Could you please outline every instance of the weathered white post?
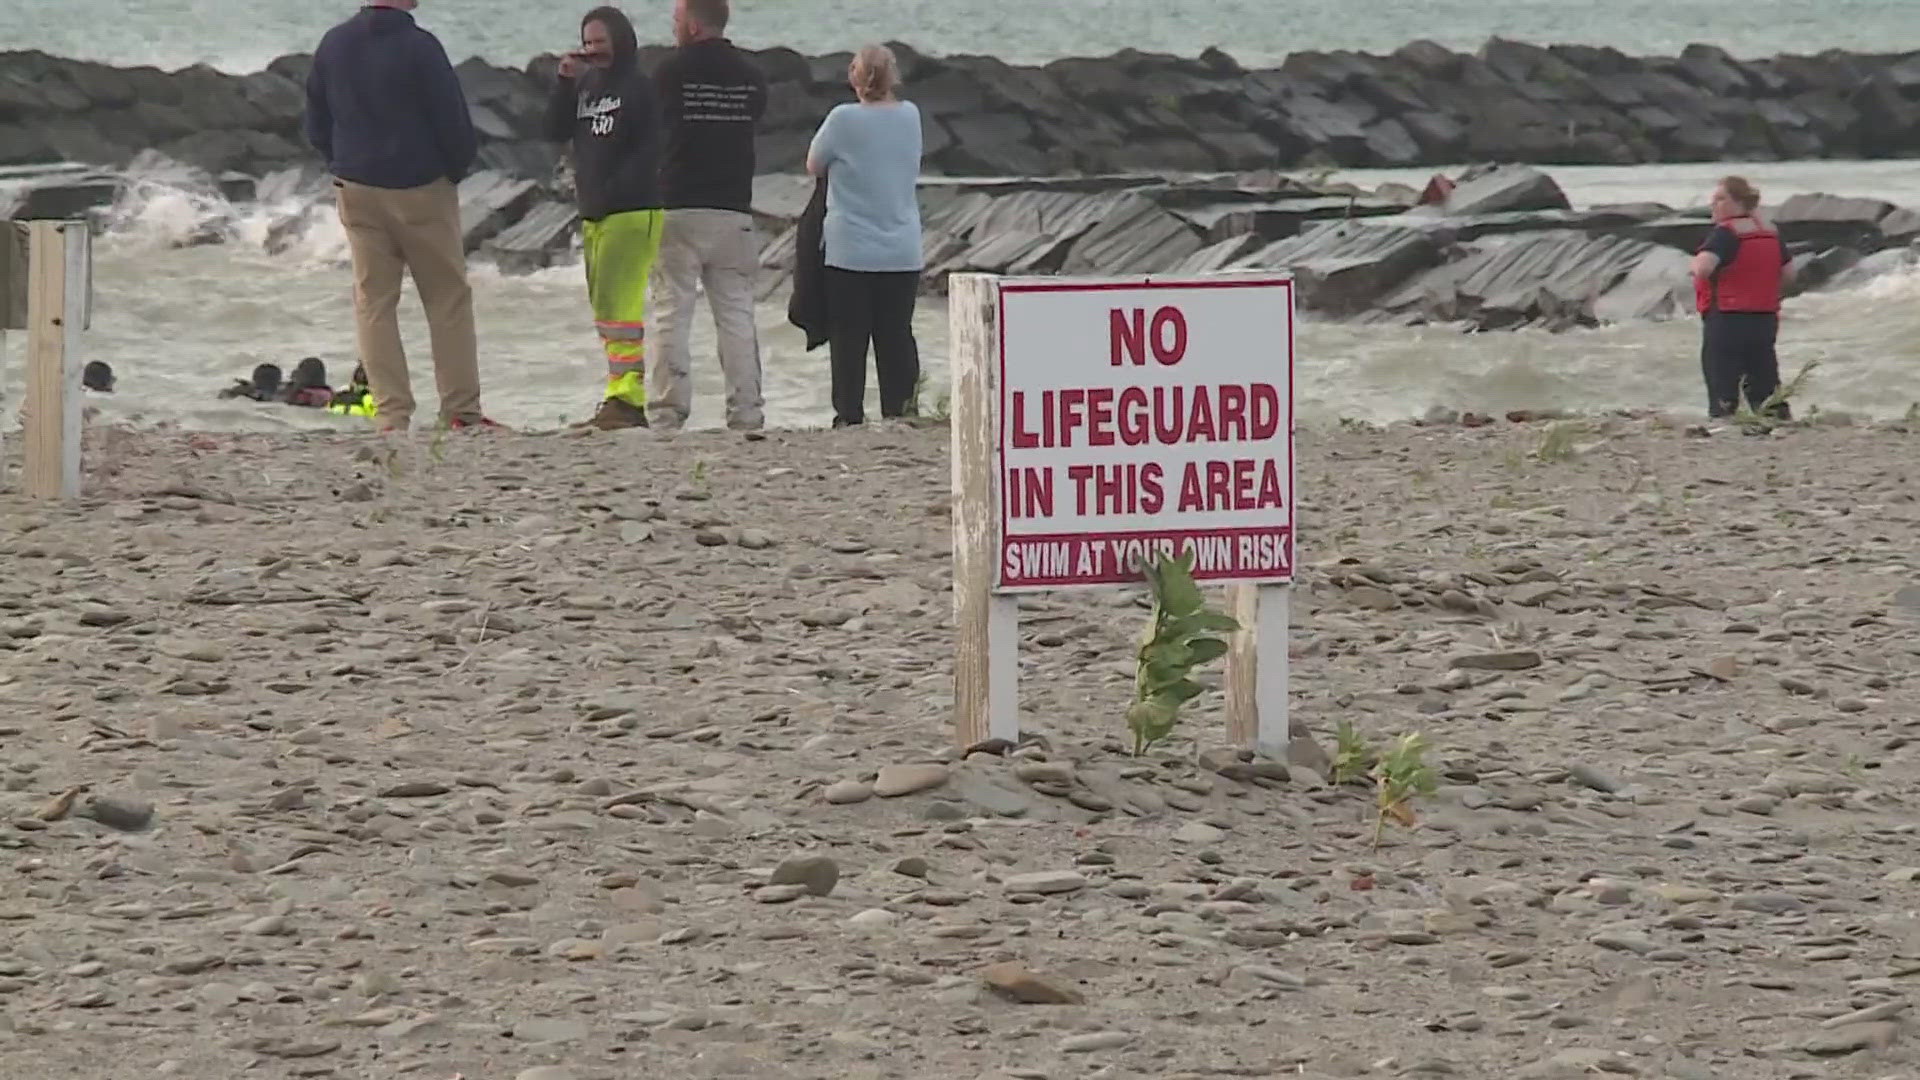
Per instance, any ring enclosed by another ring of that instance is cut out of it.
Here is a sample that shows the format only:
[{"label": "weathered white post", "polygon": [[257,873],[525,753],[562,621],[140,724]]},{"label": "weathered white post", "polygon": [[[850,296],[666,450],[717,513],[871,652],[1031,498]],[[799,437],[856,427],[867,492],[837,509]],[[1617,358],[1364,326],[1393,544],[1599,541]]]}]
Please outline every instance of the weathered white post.
[{"label": "weathered white post", "polygon": [[952,461],[955,624],[957,636],[955,660],[955,739],[962,750],[990,738],[1018,739],[1018,598],[995,591],[996,564],[1000,554],[996,468],[996,431],[1000,313],[998,278],[966,273],[949,279]]},{"label": "weathered white post", "polygon": [[79,497],[82,417],[82,334],[90,320],[91,264],[91,232],[85,221],[34,221],[29,223],[27,319],[28,327],[26,391],[23,414],[24,446],[23,489],[28,496],[46,499],[71,499]]},{"label": "weathered white post", "polygon": [[1241,625],[1227,654],[1228,735],[1235,744],[1278,758],[1292,741],[1287,698],[1289,599],[1294,563],[1294,301],[1292,281],[1285,275],[1229,273],[1178,279],[1003,279],[981,274],[950,278],[955,599],[955,741],[964,748],[989,738],[1018,740],[1017,594],[1045,590],[1142,584],[1143,566],[1157,555],[1192,555],[1195,581],[1229,584],[1231,612]]}]

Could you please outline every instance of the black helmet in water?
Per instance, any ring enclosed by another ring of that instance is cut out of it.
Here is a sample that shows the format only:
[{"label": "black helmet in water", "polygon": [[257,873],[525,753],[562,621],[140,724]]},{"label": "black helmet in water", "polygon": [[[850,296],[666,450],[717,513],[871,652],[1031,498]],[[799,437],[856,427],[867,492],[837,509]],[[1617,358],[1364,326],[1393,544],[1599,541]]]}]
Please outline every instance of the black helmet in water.
[{"label": "black helmet in water", "polygon": [[116,380],[114,372],[110,365],[101,361],[91,361],[84,366],[82,380],[84,389],[102,392],[113,392]]},{"label": "black helmet in water", "polygon": [[252,373],[251,383],[255,391],[264,398],[277,392],[282,381],[282,370],[275,364],[265,363],[256,366]]},{"label": "black helmet in water", "polygon": [[[601,6],[591,10],[582,18],[581,29],[582,55],[596,67],[612,69],[627,69],[637,62],[638,50],[637,36],[629,17],[617,7]],[[595,23],[601,32],[595,34]]]},{"label": "black helmet in water", "polygon": [[327,372],[323,361],[316,357],[306,357],[297,364],[290,381],[292,388],[296,390],[328,387]]}]

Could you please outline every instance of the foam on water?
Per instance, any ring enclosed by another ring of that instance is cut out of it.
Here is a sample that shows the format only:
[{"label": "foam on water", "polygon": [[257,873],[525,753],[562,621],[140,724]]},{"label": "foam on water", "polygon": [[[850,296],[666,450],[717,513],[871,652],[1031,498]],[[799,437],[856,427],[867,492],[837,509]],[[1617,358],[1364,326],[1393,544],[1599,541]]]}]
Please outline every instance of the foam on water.
[{"label": "foam on water", "polygon": [[[339,384],[353,367],[355,352],[345,237],[328,198],[313,193],[271,205],[233,206],[207,183],[184,170],[160,169],[132,176],[96,247],[97,312],[88,354],[116,365],[121,393],[89,399],[113,419],[213,429],[325,428],[354,423],[307,410],[216,399],[217,391],[262,361],[289,367],[304,355],[321,356]],[[1652,408],[1700,411],[1696,325],[1683,321],[1621,325],[1565,334],[1538,332],[1465,334],[1445,327],[1399,328],[1305,322],[1298,337],[1300,412],[1308,421],[1347,417],[1382,422],[1417,416],[1435,405],[1482,410]],[[542,427],[582,416],[593,406],[601,370],[578,265],[563,265],[528,276],[507,276],[478,260],[472,265],[488,409],[504,422]],[[1782,342],[1783,366],[1789,374],[1811,358],[1822,364],[1807,393],[1812,403],[1873,416],[1899,415],[1920,398],[1920,371],[1911,342],[1920,339],[1920,271],[1880,277],[1860,288],[1799,298],[1789,303]],[[1554,170],[1578,203],[1652,200],[1687,206],[1713,176],[1742,167],[1779,199],[1801,189],[1884,195],[1897,166],[1920,194],[1910,162]],[[781,302],[759,311],[770,422],[782,426],[822,426],[831,418],[825,349],[805,353]],[[722,390],[713,356],[712,326],[703,310],[695,324],[696,427],[718,423]],[[946,383],[946,313],[940,300],[926,299],[916,317],[931,400]],[[432,379],[424,324],[409,285],[401,320],[424,416],[432,410]],[[305,220],[285,249],[269,255],[268,238],[292,215]],[[1385,172],[1354,175],[1364,182],[1417,177]],[[19,401],[16,363],[6,372],[9,399]]]}]

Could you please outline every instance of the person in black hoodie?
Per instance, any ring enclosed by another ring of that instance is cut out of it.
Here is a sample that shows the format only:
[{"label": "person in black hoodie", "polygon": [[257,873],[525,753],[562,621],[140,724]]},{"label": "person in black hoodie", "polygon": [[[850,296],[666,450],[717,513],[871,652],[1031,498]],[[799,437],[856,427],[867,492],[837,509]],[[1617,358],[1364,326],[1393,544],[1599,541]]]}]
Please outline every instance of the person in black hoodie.
[{"label": "person in black hoodie", "polygon": [[656,334],[650,374],[650,412],[656,426],[680,427],[690,417],[692,392],[690,337],[699,293],[705,293],[716,327],[716,351],[727,389],[726,423],[738,431],[764,427],[762,369],[756,326],[756,275],[761,250],[752,215],[753,183],[756,170],[755,125],[767,109],[767,80],[757,66],[724,36],[731,16],[729,0],[677,0],[672,14],[677,48],[660,62],[654,75],[660,92],[665,135],[662,172],[667,228],[656,273]]},{"label": "person in black hoodie", "polygon": [[640,69],[636,34],[629,19],[615,7],[597,7],[582,19],[580,49],[563,57],[546,119],[547,134],[552,140],[570,142],[584,250],[589,299],[608,367],[606,394],[596,414],[582,425],[609,431],[646,425],[645,352],[645,308],[650,274],[660,248],[664,218],[658,177],[660,124],[658,97],[651,79]]},{"label": "person in black hoodie", "polygon": [[305,132],[330,169],[354,267],[354,302],[360,358],[371,377],[382,429],[407,429],[415,406],[397,314],[404,272],[410,271],[428,319],[442,422],[453,428],[494,426],[482,413],[475,321],[456,186],[476,160],[478,142],[462,89],[440,41],[412,20],[417,0],[370,0],[357,14],[328,31],[316,51],[306,88]]}]

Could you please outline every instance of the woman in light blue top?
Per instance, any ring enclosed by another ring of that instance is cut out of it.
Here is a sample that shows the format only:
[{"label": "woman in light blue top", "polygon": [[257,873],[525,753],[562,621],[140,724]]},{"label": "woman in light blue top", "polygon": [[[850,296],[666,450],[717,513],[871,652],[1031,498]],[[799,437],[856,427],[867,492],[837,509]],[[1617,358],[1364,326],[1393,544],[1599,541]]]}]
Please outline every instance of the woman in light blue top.
[{"label": "woman in light blue top", "polygon": [[886,419],[915,415],[919,360],[912,322],[923,262],[921,225],[917,192],[922,146],[921,118],[917,106],[894,97],[899,81],[897,60],[890,49],[875,44],[861,49],[850,64],[849,81],[859,100],[833,108],[813,138],[807,161],[809,174],[828,177],[828,199],[823,231],[835,427],[863,424],[867,355],[871,343],[879,385],[881,413]]}]

